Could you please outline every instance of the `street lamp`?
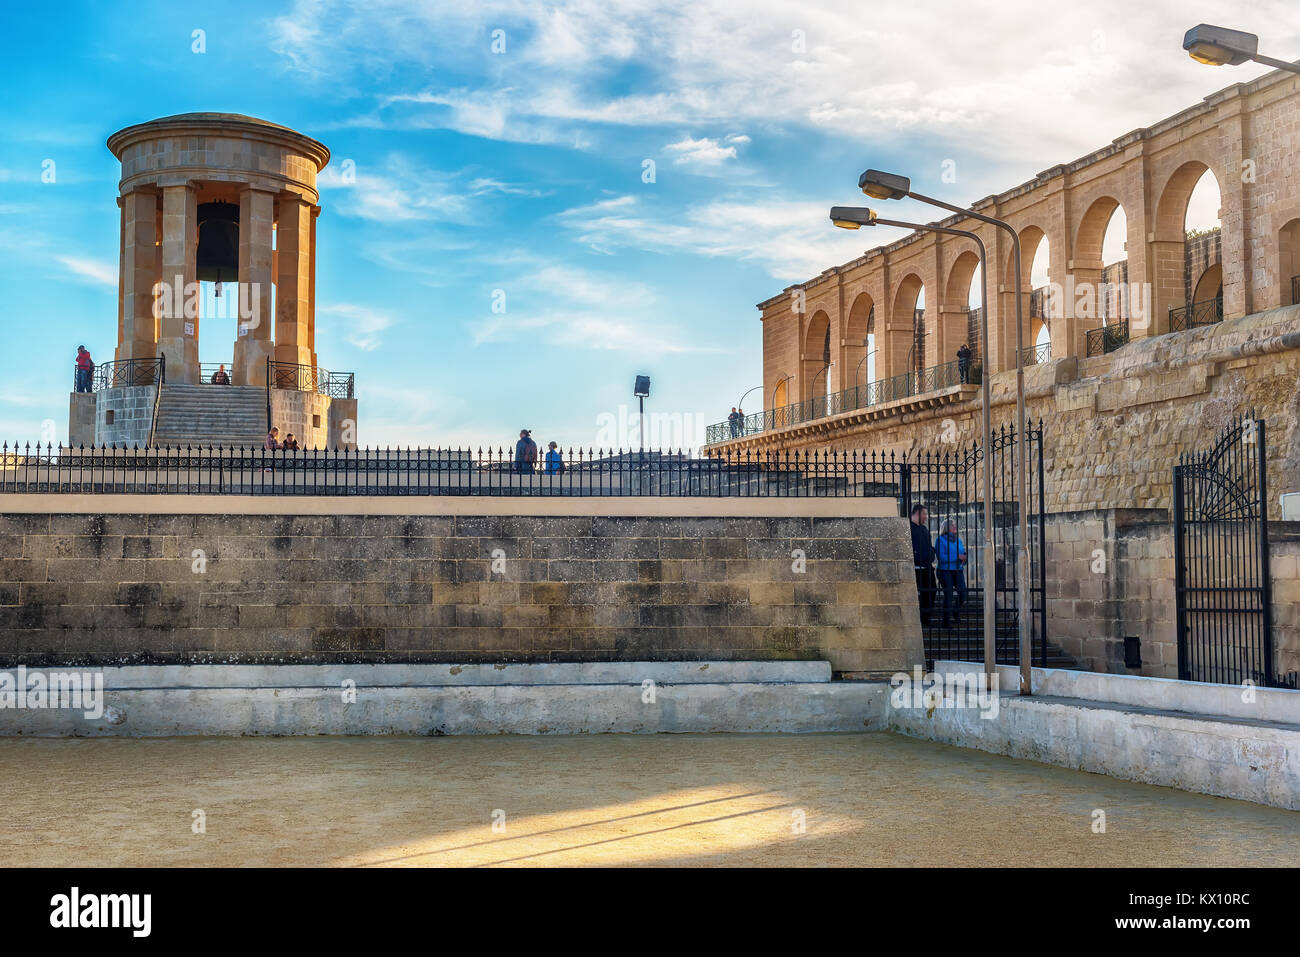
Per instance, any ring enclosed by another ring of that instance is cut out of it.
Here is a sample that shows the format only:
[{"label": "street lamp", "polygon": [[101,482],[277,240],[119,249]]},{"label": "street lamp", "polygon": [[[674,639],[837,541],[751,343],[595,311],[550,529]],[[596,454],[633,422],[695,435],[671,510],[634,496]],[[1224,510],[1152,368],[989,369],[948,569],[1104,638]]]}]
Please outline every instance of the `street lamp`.
[{"label": "street lamp", "polygon": [[1258,35],[1206,24],[1200,24],[1187,31],[1184,37],[1183,47],[1195,61],[1209,65],[1240,65],[1250,61],[1299,74],[1300,67],[1295,64],[1258,54]]},{"label": "street lamp", "polygon": [[[861,371],[863,364],[867,362],[872,355],[876,354],[880,350],[874,349],[864,355],[855,370],[855,376],[854,378],[855,386],[857,386],[859,382],[859,374]],[[857,228],[855,227],[846,227],[849,228]]]},{"label": "street lamp", "polygon": [[[991,431],[990,375],[984,374],[981,379],[982,426],[984,434],[984,468],[982,474],[982,493],[984,501],[984,537],[982,545],[983,567],[985,674],[991,691],[996,670],[996,573],[994,561],[992,477],[988,445]],[[988,276],[986,246],[975,232],[930,224],[925,225],[879,218],[873,210],[861,207],[833,207],[830,214],[831,221],[840,228],[856,229],[862,226],[882,225],[965,237],[973,240],[977,248],[981,266],[982,333],[985,356],[989,348],[987,295]]]},{"label": "street lamp", "polygon": [[[858,185],[866,195],[884,199],[910,198],[989,224],[1008,233],[1012,243],[1016,325],[1016,433],[1025,446],[1017,464],[1017,496],[1019,500],[1019,540],[1016,559],[1019,609],[1020,669],[1020,694],[1032,695],[1032,672],[1030,638],[1028,527],[1028,438],[1026,424],[1024,385],[1022,264],[1020,240],[1015,228],[1007,222],[912,191],[910,178],[869,168],[861,174]],[[985,363],[991,365],[992,357],[986,346]],[[991,369],[986,369],[982,378],[987,381]],[[987,449],[985,454],[986,470],[990,459]],[[986,431],[985,443],[991,439]]]},{"label": "street lamp", "polygon": [[745,398],[754,391],[763,389],[761,384],[746,391],[741,397],[736,408],[739,413],[741,413],[741,417],[736,424],[738,428],[739,434],[743,436],[745,429],[743,414],[743,406]]}]

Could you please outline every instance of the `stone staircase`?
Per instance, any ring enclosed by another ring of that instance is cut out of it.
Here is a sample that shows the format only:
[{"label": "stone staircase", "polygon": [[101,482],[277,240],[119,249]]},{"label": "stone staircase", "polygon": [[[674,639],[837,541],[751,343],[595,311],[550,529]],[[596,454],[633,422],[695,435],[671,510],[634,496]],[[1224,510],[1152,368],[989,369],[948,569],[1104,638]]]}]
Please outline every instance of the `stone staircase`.
[{"label": "stone staircase", "polygon": [[154,447],[167,446],[190,446],[261,447],[265,441],[266,423],[266,391],[260,386],[221,386],[167,383],[162,386],[153,443]]}]

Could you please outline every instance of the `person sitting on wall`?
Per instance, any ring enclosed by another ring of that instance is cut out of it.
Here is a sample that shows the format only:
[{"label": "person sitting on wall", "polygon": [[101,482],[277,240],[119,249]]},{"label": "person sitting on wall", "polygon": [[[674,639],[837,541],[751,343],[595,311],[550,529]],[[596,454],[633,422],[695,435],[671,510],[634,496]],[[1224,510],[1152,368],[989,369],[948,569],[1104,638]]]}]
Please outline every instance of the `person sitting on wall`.
[{"label": "person sitting on wall", "polygon": [[545,456],[545,470],[547,474],[556,474],[564,470],[564,464],[562,455],[558,450],[556,442],[551,441],[548,446],[548,450]]},{"label": "person sitting on wall", "polygon": [[79,393],[88,393],[92,391],[92,379],[94,364],[91,355],[84,345],[77,346],[75,380],[75,391]]},{"label": "person sitting on wall", "polygon": [[[268,451],[275,451],[280,449],[280,443],[278,439],[279,429],[273,426],[268,433],[264,445],[264,449]],[[263,469],[264,472],[272,472],[272,468],[268,466]]]},{"label": "person sitting on wall", "polygon": [[911,511],[911,535],[915,577],[918,593],[918,600],[922,627],[929,627],[931,619],[935,590],[935,580],[933,568],[935,553],[929,536],[928,525],[928,509],[923,505],[914,505]]},{"label": "person sitting on wall", "polygon": [[226,372],[224,364],[221,364],[218,369],[211,377],[210,382],[214,385],[230,385],[230,379],[228,373]]},{"label": "person sitting on wall", "polygon": [[943,533],[936,539],[935,550],[938,562],[938,576],[940,585],[943,589],[943,627],[947,627],[956,621],[967,598],[967,588],[964,571],[968,556],[966,546],[958,534],[957,523],[950,519],[945,523]]},{"label": "person sitting on wall", "polygon": [[280,449],[288,451],[290,450],[295,451],[299,450],[299,445],[293,433],[287,433]]}]

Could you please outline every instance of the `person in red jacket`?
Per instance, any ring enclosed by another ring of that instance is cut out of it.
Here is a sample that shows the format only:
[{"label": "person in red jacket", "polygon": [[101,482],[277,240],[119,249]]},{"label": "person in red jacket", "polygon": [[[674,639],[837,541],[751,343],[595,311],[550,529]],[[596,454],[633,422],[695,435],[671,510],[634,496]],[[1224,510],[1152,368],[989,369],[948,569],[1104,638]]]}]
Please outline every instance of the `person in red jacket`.
[{"label": "person in red jacket", "polygon": [[91,380],[94,368],[94,364],[91,355],[84,345],[78,345],[76,360],[75,391],[79,393],[88,393],[92,391]]}]

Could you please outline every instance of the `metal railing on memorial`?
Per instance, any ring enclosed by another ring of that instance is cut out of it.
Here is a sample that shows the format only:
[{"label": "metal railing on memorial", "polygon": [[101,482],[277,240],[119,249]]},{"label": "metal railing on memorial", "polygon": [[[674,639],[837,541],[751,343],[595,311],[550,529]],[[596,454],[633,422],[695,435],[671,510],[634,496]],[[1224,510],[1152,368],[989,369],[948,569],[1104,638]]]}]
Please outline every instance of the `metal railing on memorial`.
[{"label": "metal railing on memorial", "polygon": [[1223,320],[1223,301],[1221,297],[1188,304],[1181,307],[1169,307],[1169,332],[1177,332],[1215,324]]},{"label": "metal railing on memorial", "polygon": [[128,386],[141,386],[165,383],[165,356],[151,357],[112,361],[99,364],[94,369],[91,381],[91,391]]},{"label": "metal railing on memorial", "polygon": [[272,388],[314,392],[334,398],[355,399],[355,373],[332,373],[325,369],[309,365],[290,363],[268,360],[268,381]]},{"label": "metal railing on memorial", "polygon": [[[200,371],[199,384],[224,385],[230,385],[232,381],[232,375],[233,361],[227,361],[223,363],[200,363]],[[223,381],[220,373],[225,372]]]},{"label": "metal railing on memorial", "polygon": [[[825,417],[953,387],[963,384],[960,365],[956,360],[946,363],[853,387],[842,391],[746,416],[734,422],[727,421],[708,426],[706,430],[706,444],[713,444],[802,423]],[[973,366],[968,368],[966,378],[971,382],[977,381]]]}]

